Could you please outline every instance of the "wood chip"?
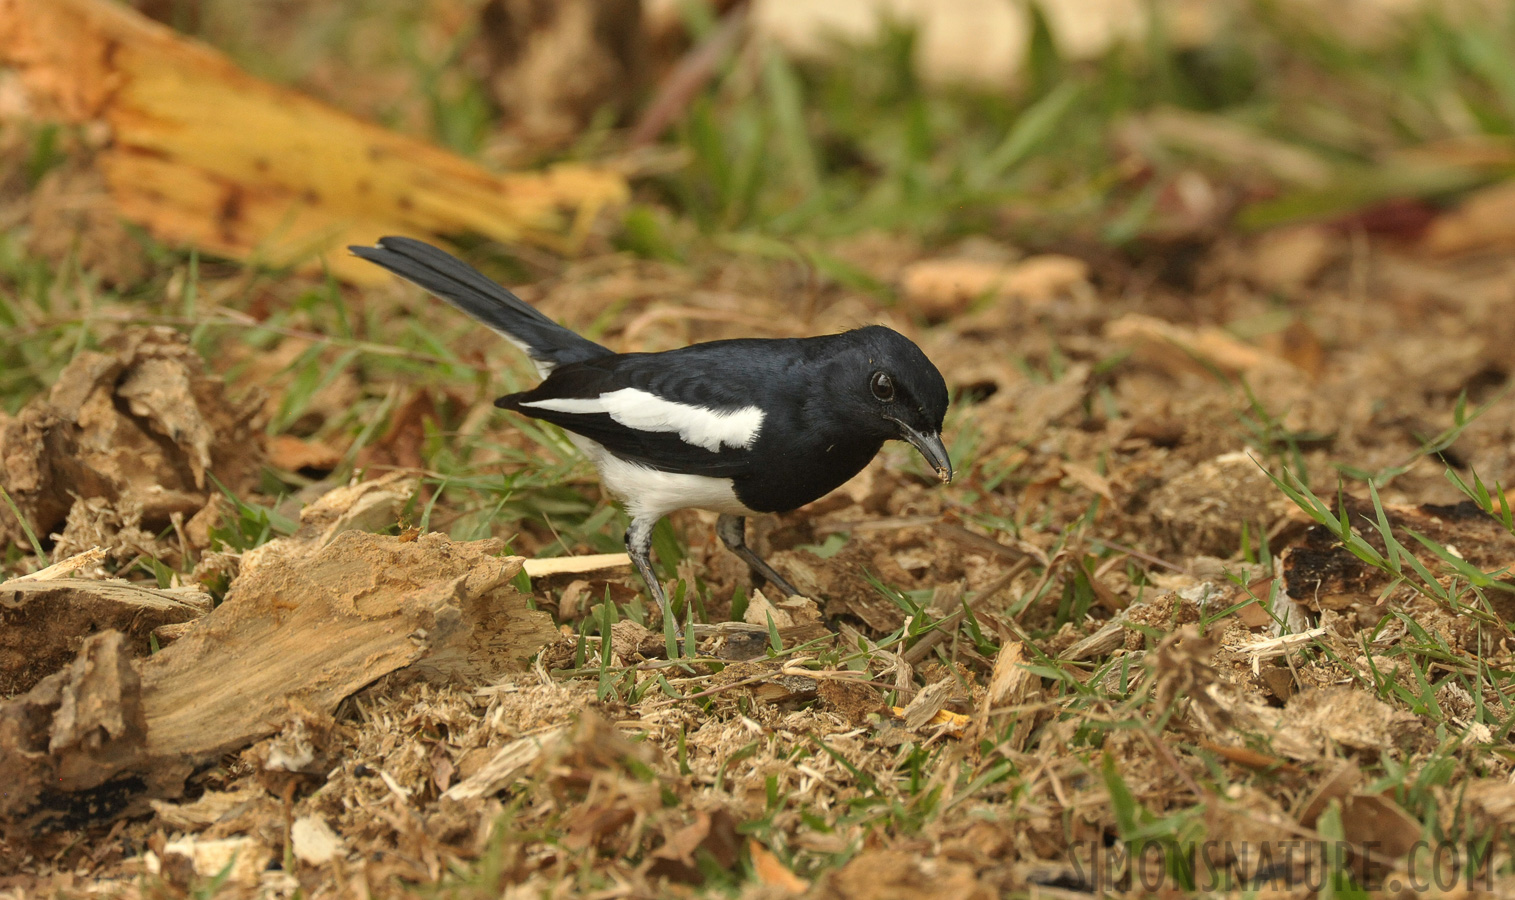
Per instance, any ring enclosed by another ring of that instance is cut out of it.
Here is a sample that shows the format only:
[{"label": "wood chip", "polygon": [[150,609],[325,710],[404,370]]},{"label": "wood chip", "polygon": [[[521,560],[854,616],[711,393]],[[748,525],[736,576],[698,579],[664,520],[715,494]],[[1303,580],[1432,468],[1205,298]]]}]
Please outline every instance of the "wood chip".
[{"label": "wood chip", "polygon": [[546,578],[565,574],[578,575],[585,575],[629,569],[632,565],[629,556],[625,552],[576,556],[529,559],[524,561],[524,569],[531,578]]},{"label": "wood chip", "polygon": [[539,734],[519,738],[501,747],[478,772],[448,789],[442,796],[457,801],[483,797],[504,789],[541,756],[547,746],[567,738],[569,729],[565,726]]},{"label": "wood chip", "polygon": [[320,865],[335,859],[344,852],[344,843],[321,816],[308,815],[295,819],[290,828],[290,838],[293,852],[297,859],[309,865]]},{"label": "wood chip", "polygon": [[19,582],[46,581],[66,577],[78,571],[101,564],[106,558],[106,552],[100,548],[92,548],[34,572],[11,579],[4,584],[13,585]]}]

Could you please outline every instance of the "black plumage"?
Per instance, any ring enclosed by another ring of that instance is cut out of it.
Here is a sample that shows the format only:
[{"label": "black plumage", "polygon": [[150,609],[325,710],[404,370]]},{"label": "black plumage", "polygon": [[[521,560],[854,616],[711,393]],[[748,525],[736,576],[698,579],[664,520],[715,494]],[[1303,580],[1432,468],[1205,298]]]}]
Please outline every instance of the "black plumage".
[{"label": "black plumage", "polygon": [[791,594],[795,588],[744,545],[744,515],[792,510],[825,495],[857,474],[890,438],[913,443],[944,481],[951,479],[951,464],[940,437],[949,394],[940,373],[913,342],[887,327],[871,326],[839,334],[797,339],[742,339],[710,342],[658,353],[615,353],[560,326],[455,257],[419,241],[387,236],[375,247],[354,247],[352,252],[428,289],[511,340],[533,359],[546,378],[533,389],[499,398],[495,405],[562,426],[595,462],[607,487],[625,501],[633,521],[627,533],[628,551],[667,615],[667,599],[649,566],[651,525],[676,508],[706,508],[721,514],[717,532],[757,573]]}]

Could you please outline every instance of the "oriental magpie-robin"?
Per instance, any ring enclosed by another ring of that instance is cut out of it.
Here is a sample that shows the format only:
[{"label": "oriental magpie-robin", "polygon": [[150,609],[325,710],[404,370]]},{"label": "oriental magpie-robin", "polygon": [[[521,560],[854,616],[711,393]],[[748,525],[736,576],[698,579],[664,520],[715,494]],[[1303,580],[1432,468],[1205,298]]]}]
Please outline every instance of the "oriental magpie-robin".
[{"label": "oriental magpie-robin", "polygon": [[951,480],[952,466],[940,435],[949,397],[943,376],[912,341],[882,325],[811,338],[720,340],[657,353],[616,353],[565,328],[450,254],[412,238],[384,237],[376,247],[351,246],[350,251],[432,292],[503,336],[530,357],[545,380],[531,390],[498,398],[494,405],[560,425],[597,468],[605,488],[624,501],[632,522],[624,538],[630,556],[667,619],[671,614],[668,599],[650,564],[651,535],[657,520],[678,509],[695,508],[718,512],[717,535],[757,574],[791,596],[799,591],[745,544],[745,518],[754,514],[789,511],[821,497],[859,473],[890,438],[914,444],[944,483]]}]

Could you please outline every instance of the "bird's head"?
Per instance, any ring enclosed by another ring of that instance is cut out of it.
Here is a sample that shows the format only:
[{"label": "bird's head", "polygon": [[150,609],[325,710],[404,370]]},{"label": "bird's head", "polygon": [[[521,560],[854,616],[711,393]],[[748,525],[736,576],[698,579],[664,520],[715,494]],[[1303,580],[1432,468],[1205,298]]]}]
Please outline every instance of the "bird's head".
[{"label": "bird's head", "polygon": [[849,365],[841,376],[847,383],[834,386],[838,393],[837,400],[842,400],[858,423],[867,422],[868,430],[884,438],[905,440],[914,445],[943,482],[950,482],[953,475],[951,461],[940,436],[949,400],[948,390],[940,372],[915,343],[892,329],[881,326],[870,326],[848,333],[854,339],[860,356],[866,363]]}]

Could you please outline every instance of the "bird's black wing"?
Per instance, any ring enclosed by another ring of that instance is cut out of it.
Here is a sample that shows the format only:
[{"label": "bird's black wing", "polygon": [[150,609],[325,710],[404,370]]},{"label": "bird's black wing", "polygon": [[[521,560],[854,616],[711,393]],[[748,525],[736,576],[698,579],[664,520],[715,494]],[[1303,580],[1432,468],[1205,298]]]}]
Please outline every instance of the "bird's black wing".
[{"label": "bird's black wing", "polygon": [[533,390],[500,398],[495,404],[552,423],[597,442],[618,457],[666,472],[736,478],[751,472],[758,439],[782,417],[783,395],[772,386],[783,383],[780,373],[798,363],[784,341],[733,341],[699,345],[661,353],[608,356],[560,367]]}]

